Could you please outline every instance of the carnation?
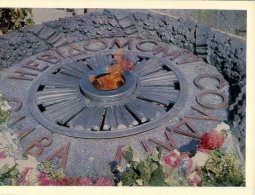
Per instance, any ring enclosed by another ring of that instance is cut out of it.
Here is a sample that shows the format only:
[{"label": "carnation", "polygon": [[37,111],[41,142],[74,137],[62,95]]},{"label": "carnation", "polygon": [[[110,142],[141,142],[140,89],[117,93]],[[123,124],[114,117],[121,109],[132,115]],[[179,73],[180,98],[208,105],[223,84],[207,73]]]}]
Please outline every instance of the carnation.
[{"label": "carnation", "polygon": [[206,149],[213,150],[219,148],[223,145],[224,141],[224,134],[219,132],[214,129],[213,129],[208,132],[202,135],[201,140],[200,138],[200,143],[198,147],[198,148],[202,149]]},{"label": "carnation", "polygon": [[198,170],[205,165],[208,160],[210,157],[210,155],[209,154],[205,152],[197,151],[196,155],[193,157],[192,158],[193,165],[193,169],[197,169]]},{"label": "carnation", "polygon": [[191,185],[196,186],[200,185],[202,180],[201,179],[200,175],[199,175],[198,171],[194,171],[196,172],[192,172],[187,178],[188,181]]},{"label": "carnation", "polygon": [[112,180],[109,178],[103,177],[99,177],[94,185],[97,186],[112,186]]},{"label": "carnation", "polygon": [[172,166],[170,167],[175,168],[179,166],[180,160],[180,153],[176,150],[172,150],[174,151],[171,151],[167,154],[162,157],[162,159],[165,165]]},{"label": "carnation", "polygon": [[79,180],[78,178],[78,183],[83,186],[89,186],[93,185],[93,183],[91,179],[92,178],[80,178]]}]

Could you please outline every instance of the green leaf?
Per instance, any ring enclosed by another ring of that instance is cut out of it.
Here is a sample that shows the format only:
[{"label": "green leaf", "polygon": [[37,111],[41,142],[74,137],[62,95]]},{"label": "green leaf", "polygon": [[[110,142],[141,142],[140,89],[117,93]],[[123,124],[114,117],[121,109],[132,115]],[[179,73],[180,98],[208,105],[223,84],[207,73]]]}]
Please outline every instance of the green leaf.
[{"label": "green leaf", "polygon": [[5,165],[1,167],[0,172],[0,176],[8,172],[9,170],[7,165]]},{"label": "green leaf", "polygon": [[162,170],[160,167],[158,168],[152,173],[152,177],[150,182],[150,186],[163,186],[164,184],[164,175]]},{"label": "green leaf", "polygon": [[132,150],[130,146],[126,152],[125,158],[127,162],[131,162],[133,157],[132,152]]},{"label": "green leaf", "polygon": [[153,151],[151,155],[151,159],[155,161],[159,161],[159,153],[156,149],[155,151]]},{"label": "green leaf", "polygon": [[168,176],[172,175],[173,171],[173,169],[171,167],[167,166],[165,168],[165,172]]},{"label": "green leaf", "polygon": [[145,175],[144,164],[142,162],[138,164],[137,167],[138,171],[142,174],[140,175],[143,176]]},{"label": "green leaf", "polygon": [[156,147],[159,153],[158,155],[159,159],[161,159],[162,153],[162,147],[159,145],[156,146]]},{"label": "green leaf", "polygon": [[20,172],[16,169],[12,170],[9,174],[13,177],[17,176],[19,173]]},{"label": "green leaf", "polygon": [[151,169],[152,171],[150,172],[153,172],[159,167],[157,163],[152,163],[151,165]]}]

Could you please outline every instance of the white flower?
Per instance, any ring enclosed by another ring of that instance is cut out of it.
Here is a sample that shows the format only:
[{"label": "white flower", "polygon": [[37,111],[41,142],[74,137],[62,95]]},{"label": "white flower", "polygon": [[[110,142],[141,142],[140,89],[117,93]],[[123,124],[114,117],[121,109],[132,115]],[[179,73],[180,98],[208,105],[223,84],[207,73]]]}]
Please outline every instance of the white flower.
[{"label": "white flower", "polygon": [[4,152],[4,153],[9,155],[10,154],[12,156],[18,152],[18,147],[14,140],[13,135],[8,131],[4,131],[6,132],[1,132],[0,135],[0,152]]},{"label": "white flower", "polygon": [[133,156],[132,160],[139,163],[140,161],[140,156],[138,152],[134,150],[133,151]]},{"label": "white flower", "polygon": [[15,166],[15,162],[13,157],[7,157],[5,158],[0,160],[0,169],[4,167],[5,166],[7,166],[8,170],[9,169]]},{"label": "white flower", "polygon": [[38,162],[36,158],[32,156],[28,155],[28,159],[24,160],[16,160],[17,166],[17,170],[18,168],[19,172],[23,172],[26,168],[29,168],[36,169],[36,168],[38,164]]},{"label": "white flower", "polygon": [[34,185],[37,184],[38,180],[38,178],[39,172],[35,169],[29,169],[29,170],[25,178],[24,179],[24,184],[30,185]]},{"label": "white flower", "polygon": [[8,103],[7,101],[3,101],[1,105],[1,110],[3,111],[7,111],[11,109],[11,107]]},{"label": "white flower", "polygon": [[116,185],[118,186],[122,186],[122,181],[121,181]]},{"label": "white flower", "polygon": [[192,156],[192,169],[195,170],[193,169],[198,169],[198,170],[205,165],[205,164],[210,157],[211,156],[207,153],[198,151],[197,152],[193,158]]},{"label": "white flower", "polygon": [[223,122],[222,123],[217,125],[215,130],[219,132],[222,132],[224,130],[225,131],[229,131],[230,130],[230,126],[227,124]]},{"label": "white flower", "polygon": [[143,184],[143,183],[142,179],[138,179],[137,181],[136,179],[136,183],[140,186],[144,185]]},{"label": "white flower", "polygon": [[123,173],[124,169],[123,167],[118,165],[117,168],[121,173],[122,171]]}]

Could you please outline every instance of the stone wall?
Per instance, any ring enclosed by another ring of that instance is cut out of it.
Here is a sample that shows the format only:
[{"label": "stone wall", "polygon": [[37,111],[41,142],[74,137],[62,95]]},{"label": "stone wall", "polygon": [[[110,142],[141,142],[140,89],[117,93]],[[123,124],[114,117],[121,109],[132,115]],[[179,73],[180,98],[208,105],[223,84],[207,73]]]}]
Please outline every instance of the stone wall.
[{"label": "stone wall", "polygon": [[247,13],[246,11],[238,10],[152,10],[158,13],[165,14],[175,17],[179,17],[187,19],[192,20],[198,23],[207,25],[215,29],[231,34],[244,38],[246,38],[247,20]]}]

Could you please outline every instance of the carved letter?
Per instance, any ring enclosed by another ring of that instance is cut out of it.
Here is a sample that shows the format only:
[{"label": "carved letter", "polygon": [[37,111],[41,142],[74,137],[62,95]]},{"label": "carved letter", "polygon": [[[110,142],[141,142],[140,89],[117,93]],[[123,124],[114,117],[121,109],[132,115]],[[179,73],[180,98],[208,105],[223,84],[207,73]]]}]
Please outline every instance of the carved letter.
[{"label": "carved letter", "polygon": [[60,60],[59,57],[51,52],[49,52],[47,53],[41,54],[41,55],[37,57],[37,59],[48,62],[54,64],[58,62]]},{"label": "carved letter", "polygon": [[34,128],[28,128],[28,129],[20,131],[19,133],[18,131],[18,136],[19,140],[21,140],[25,137],[31,133],[36,129]]},{"label": "carved letter", "polygon": [[[30,144],[26,147],[24,152],[23,155],[24,156],[30,155],[36,157],[40,156],[43,152],[44,148],[51,145],[53,141],[52,137],[51,137],[48,135],[42,137],[37,139]],[[37,149],[33,151],[32,151],[35,147]],[[44,142],[45,140],[46,142],[46,143]]]},{"label": "carved letter", "polygon": [[176,50],[177,51],[169,51],[170,48],[167,46],[159,46],[155,51],[153,54],[156,55],[160,55],[158,54],[163,53],[162,56],[163,58],[168,57],[169,57],[170,60],[174,60],[175,59],[181,55],[181,52]]},{"label": "carved letter", "polygon": [[[200,139],[200,135],[198,131],[191,123],[188,119],[182,118],[181,121],[174,126],[170,127],[167,127],[168,132],[169,131],[172,131],[179,134],[190,137],[198,139]],[[189,132],[186,130],[180,127],[182,126],[184,125],[192,132]]]},{"label": "carved letter", "polygon": [[46,161],[48,161],[48,162],[54,159],[55,157],[59,159],[59,163],[60,167],[64,169],[66,164],[68,153],[70,142],[69,143],[64,145],[59,148],[53,153],[48,157],[47,156]]},{"label": "carved letter", "polygon": [[[96,40],[90,40],[85,43],[84,46],[85,49],[92,52],[95,52],[106,49],[108,47],[108,43],[104,40],[100,39]],[[99,48],[98,44],[98,42],[101,46]],[[97,47],[95,46],[96,44],[97,46]],[[93,46],[94,43],[94,48]]]},{"label": "carved letter", "polygon": [[[143,40],[139,41],[136,45],[136,48],[141,51],[146,52],[152,52],[156,50],[158,46],[158,43],[156,41],[148,40]],[[144,47],[143,44],[152,44],[155,46],[149,47]]]},{"label": "carved letter", "polygon": [[[196,96],[196,101],[202,106],[206,108],[213,109],[224,109],[228,104],[228,99],[225,95],[224,93],[218,91],[212,90],[205,90],[203,91],[199,94]],[[223,101],[219,103],[213,103],[215,104],[211,103],[203,102],[202,98],[204,95],[208,95],[209,94],[216,95],[221,97]]]},{"label": "carved letter", "polygon": [[175,148],[176,150],[176,143],[174,139],[172,137],[171,131],[166,131],[165,133],[167,138],[167,142],[163,142],[159,140],[155,139],[150,139],[148,140],[156,144],[160,145],[166,149],[170,151],[174,150]]},{"label": "carved letter", "polygon": [[26,116],[24,115],[19,115],[14,118],[8,121],[8,125],[11,126],[15,125],[17,123],[22,120],[26,118]]},{"label": "carved letter", "polygon": [[191,108],[192,108],[198,112],[202,114],[203,115],[195,115],[189,116],[185,116],[185,118],[189,118],[193,119],[204,120],[221,121],[222,121],[222,119],[215,116],[213,116],[207,113],[197,106],[191,106]]},{"label": "carved letter", "polygon": [[13,79],[26,80],[32,81],[34,78],[33,76],[37,76],[39,74],[23,71],[25,70],[18,70],[14,71],[15,74],[8,75],[7,78]]},{"label": "carved letter", "polygon": [[224,79],[221,75],[215,74],[211,74],[205,73],[207,74],[201,74],[197,76],[194,80],[194,82],[197,87],[201,89],[204,89],[203,85],[200,83],[200,79],[205,78],[211,78],[215,79],[219,81],[219,82],[220,83],[215,86],[219,89],[223,88],[226,84],[225,80]]},{"label": "carved letter", "polygon": [[16,103],[16,105],[14,108],[12,105],[12,110],[16,112],[19,111],[22,106],[22,102],[19,98],[14,96],[4,95],[4,96],[7,100],[8,102],[12,102]]},{"label": "carved letter", "polygon": [[41,72],[42,72],[48,68],[49,66],[50,65],[39,66],[41,65],[37,62],[32,61],[34,60],[28,60],[22,67],[34,70]]},{"label": "carved letter", "polygon": [[121,39],[115,38],[114,38],[110,46],[109,45],[109,49],[113,49],[113,48],[115,45],[119,48],[123,48],[127,46],[128,44],[128,49],[131,50],[132,46],[132,40],[131,39],[125,40],[122,44],[120,40]]},{"label": "carved letter", "polygon": [[122,160],[125,155],[125,152],[121,149],[125,146],[121,145],[119,145],[117,149],[117,150],[115,158],[115,162],[116,160],[117,164],[120,164]]},{"label": "carved letter", "polygon": [[147,140],[142,140],[141,142],[146,152],[147,152],[151,153],[152,151],[152,150]]},{"label": "carved letter", "polygon": [[176,62],[176,64],[180,65],[189,63],[196,62],[202,60],[200,58],[191,53],[187,54],[182,55],[182,59],[181,57],[180,61]]},{"label": "carved letter", "polygon": [[85,52],[81,49],[73,45],[71,45],[70,47],[69,45],[68,52],[68,56],[71,57],[84,53]]}]

